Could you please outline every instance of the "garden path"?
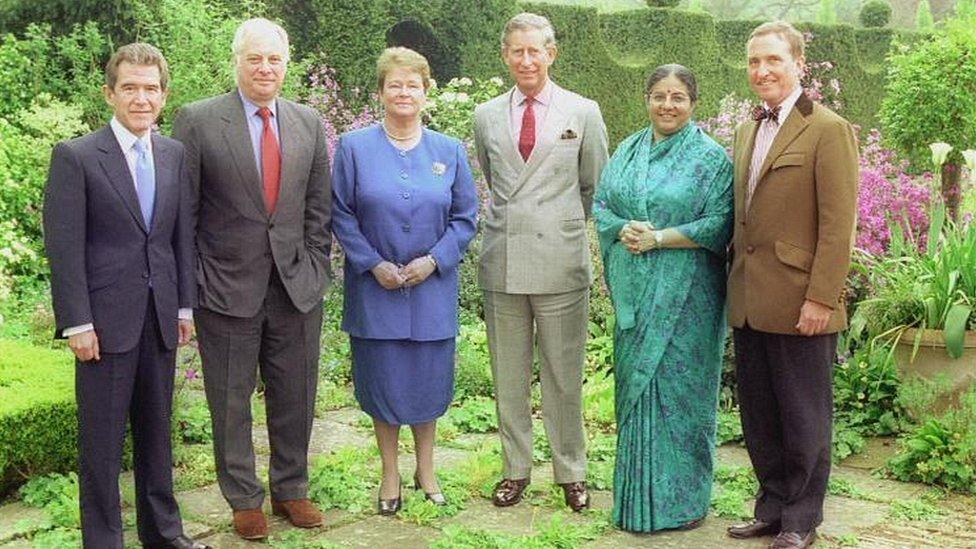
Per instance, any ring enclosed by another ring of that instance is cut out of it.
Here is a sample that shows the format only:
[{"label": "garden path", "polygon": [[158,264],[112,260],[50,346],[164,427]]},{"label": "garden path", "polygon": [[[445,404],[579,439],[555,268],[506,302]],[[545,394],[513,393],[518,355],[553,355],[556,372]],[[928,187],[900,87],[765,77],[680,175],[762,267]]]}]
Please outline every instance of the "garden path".
[{"label": "garden path", "polygon": [[[464,506],[455,516],[424,519],[422,514],[392,519],[375,515],[370,508],[355,513],[343,510],[327,510],[325,527],[310,531],[298,531],[276,516],[270,520],[272,534],[266,545],[279,548],[326,547],[424,548],[439,539],[442,548],[468,541],[467,547],[483,547],[492,541],[513,543],[512,547],[549,546],[596,548],[635,547],[743,549],[765,547],[769,540],[735,541],[725,538],[724,529],[736,519],[711,515],[702,527],[692,532],[674,532],[651,535],[633,535],[606,527],[613,496],[607,491],[593,491],[593,510],[581,515],[569,513],[556,493],[548,488],[552,480],[549,462],[534,468],[531,497],[516,507],[498,510],[486,499],[474,496]],[[931,487],[880,479],[870,473],[893,452],[890,440],[873,439],[865,451],[834,468],[832,493],[827,500],[819,547],[852,546],[886,548],[921,547],[976,548],[976,498],[933,493]],[[256,549],[264,544],[239,540],[230,529],[229,512],[215,483],[178,493],[187,533],[220,549]],[[315,421],[311,452],[321,454],[343,447],[370,449],[373,443],[364,417],[358,410],[344,409],[324,413]],[[0,546],[7,548],[32,547],[27,537],[44,522],[44,512],[16,502],[0,506]],[[480,443],[492,444],[496,435],[462,435],[438,448],[439,470],[446,471],[470,459]],[[732,470],[749,465],[744,448],[728,444],[718,449],[718,466]],[[123,484],[127,530],[125,539],[135,546],[131,474],[126,475]],[[266,471],[268,446],[264,428],[254,429],[261,466]],[[405,450],[400,470],[412,472],[413,460]],[[403,445],[410,450],[409,435]]]}]

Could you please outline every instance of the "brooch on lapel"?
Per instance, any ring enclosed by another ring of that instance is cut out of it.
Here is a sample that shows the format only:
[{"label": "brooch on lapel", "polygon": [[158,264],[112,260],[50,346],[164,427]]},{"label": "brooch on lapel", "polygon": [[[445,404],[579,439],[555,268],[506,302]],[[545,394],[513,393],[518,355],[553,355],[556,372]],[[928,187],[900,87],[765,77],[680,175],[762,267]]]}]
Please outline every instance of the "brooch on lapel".
[{"label": "brooch on lapel", "polygon": [[432,170],[435,175],[440,176],[444,174],[446,170],[445,164],[438,162],[434,162],[432,166]]},{"label": "brooch on lapel", "polygon": [[567,129],[561,134],[560,139],[567,140],[571,139],[575,139],[578,137],[576,133],[571,129]]}]

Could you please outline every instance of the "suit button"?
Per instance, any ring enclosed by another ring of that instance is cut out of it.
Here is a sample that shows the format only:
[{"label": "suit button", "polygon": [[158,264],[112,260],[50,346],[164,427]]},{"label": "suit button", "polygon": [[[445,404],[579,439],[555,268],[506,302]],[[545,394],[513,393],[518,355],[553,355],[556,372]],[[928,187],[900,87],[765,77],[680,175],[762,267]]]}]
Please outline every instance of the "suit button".
[{"label": "suit button", "polygon": [[410,194],[406,192],[405,192],[401,195],[403,199],[408,199],[410,198]]},{"label": "suit button", "polygon": [[406,152],[401,150],[398,154],[399,154],[400,157],[404,157],[406,156]]},{"label": "suit button", "polygon": [[401,179],[407,179],[408,176],[406,172],[405,171],[401,171],[400,175]]},{"label": "suit button", "polygon": [[536,235],[537,239],[541,239],[543,238],[543,234],[541,233],[536,233]]},{"label": "suit button", "polygon": [[752,254],[755,250],[756,249],[752,246],[747,246],[746,250],[747,254]]},{"label": "suit button", "polygon": [[408,224],[404,224],[402,227],[402,231],[405,232],[410,232],[411,226]]},{"label": "suit button", "polygon": [[148,279],[150,276],[151,275],[147,272],[143,272],[142,275],[142,276],[144,279]]}]

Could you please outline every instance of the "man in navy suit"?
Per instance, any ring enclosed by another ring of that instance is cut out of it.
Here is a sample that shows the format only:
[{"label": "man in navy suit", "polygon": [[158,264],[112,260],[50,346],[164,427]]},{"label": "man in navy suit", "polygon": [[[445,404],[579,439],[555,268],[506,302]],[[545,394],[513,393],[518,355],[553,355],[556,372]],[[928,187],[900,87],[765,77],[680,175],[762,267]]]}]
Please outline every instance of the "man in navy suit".
[{"label": "man in navy suit", "polygon": [[52,293],[58,337],[66,338],[76,357],[76,397],[78,406],[80,503],[83,540],[85,548],[123,548],[118,480],[127,418],[131,418],[139,539],[145,547],[202,549],[208,547],[184,535],[177,504],[173,495],[170,427],[176,346],[187,343],[192,333],[192,308],[195,303],[192,237],[186,213],[186,180],[183,147],[178,142],[150,132],[167,98],[168,71],[164,56],[152,45],[137,43],[119,47],[106,66],[105,98],[115,111],[111,123],[93,133],[58,144],[53,151],[44,205],[45,242],[52,273]]}]

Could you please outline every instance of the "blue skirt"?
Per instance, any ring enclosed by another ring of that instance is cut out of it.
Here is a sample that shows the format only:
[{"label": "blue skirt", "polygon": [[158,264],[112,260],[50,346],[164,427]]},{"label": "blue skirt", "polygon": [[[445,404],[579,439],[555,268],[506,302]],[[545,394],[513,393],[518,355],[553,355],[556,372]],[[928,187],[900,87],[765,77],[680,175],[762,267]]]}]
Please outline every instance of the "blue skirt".
[{"label": "blue skirt", "polygon": [[451,402],[453,396],[455,349],[455,338],[433,341],[387,340],[350,337],[352,356],[352,370],[355,396],[362,409],[373,418],[392,425],[412,425],[430,422],[444,414]]}]

